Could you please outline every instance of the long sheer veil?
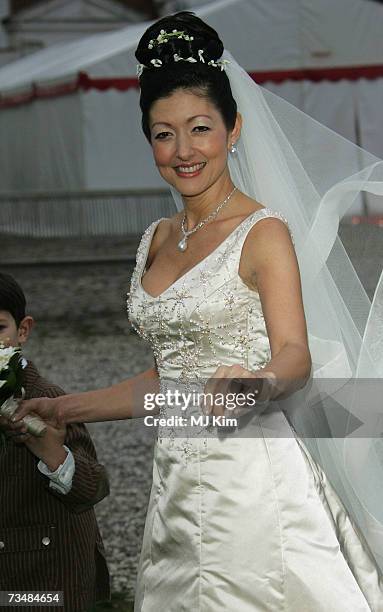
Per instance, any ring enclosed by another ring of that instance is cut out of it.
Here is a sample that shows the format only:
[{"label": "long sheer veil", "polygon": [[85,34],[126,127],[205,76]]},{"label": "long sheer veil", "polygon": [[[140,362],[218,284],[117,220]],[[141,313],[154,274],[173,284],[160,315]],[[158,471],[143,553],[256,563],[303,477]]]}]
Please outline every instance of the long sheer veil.
[{"label": "long sheer veil", "polygon": [[[226,50],[222,59],[228,60],[227,74],[243,120],[243,128],[236,155],[230,155],[229,166],[234,185],[269,208],[282,212],[288,220],[292,232],[301,275],[303,297],[313,364],[311,382],[332,380],[340,385],[346,380],[357,383],[362,379],[383,378],[383,273],[380,278],[371,303],[338,235],[339,221],[355,202],[368,192],[369,197],[383,196],[383,161],[336,134],[281,98],[256,84]],[[372,406],[367,433],[354,436],[339,436],[339,424],[325,411],[309,410],[309,405],[317,395],[310,384],[304,391],[291,397],[290,416],[292,424],[324,471],[364,535],[383,572],[383,438],[371,434],[380,426],[383,431],[382,411]],[[343,406],[350,418],[354,415],[362,424],[365,413],[361,415],[357,402]],[[184,208],[180,194],[172,190],[177,209]]]}]

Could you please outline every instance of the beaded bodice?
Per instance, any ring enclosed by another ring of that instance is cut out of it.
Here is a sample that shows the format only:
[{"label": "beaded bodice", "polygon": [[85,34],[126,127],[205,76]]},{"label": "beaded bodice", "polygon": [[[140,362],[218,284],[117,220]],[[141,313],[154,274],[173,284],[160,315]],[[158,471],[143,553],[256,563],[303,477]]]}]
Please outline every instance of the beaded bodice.
[{"label": "beaded bodice", "polygon": [[229,365],[238,364],[247,369],[254,370],[265,366],[270,358],[270,347],[259,295],[257,291],[252,290],[243,282],[238,273],[242,247],[249,231],[256,222],[266,217],[276,217],[288,224],[281,213],[265,208],[253,213],[241,222],[218,247],[157,297],[150,296],[143,288],[141,282],[153,234],[161,219],[154,222],[145,231],[138,248],[136,266],[132,276],[130,291],[128,295],[128,312],[131,323],[140,336],[149,342],[152,348],[160,377],[175,380],[183,385],[211,377],[219,365]]}]

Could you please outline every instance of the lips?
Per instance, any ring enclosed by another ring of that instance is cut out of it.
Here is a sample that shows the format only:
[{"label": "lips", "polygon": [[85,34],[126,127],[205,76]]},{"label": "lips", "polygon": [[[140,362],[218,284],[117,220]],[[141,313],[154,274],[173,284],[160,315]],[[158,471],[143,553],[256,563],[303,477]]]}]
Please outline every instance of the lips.
[{"label": "lips", "polygon": [[206,166],[206,162],[201,162],[203,163],[199,163],[192,165],[180,165],[174,168],[178,176],[186,177],[190,177],[195,176],[200,173],[205,166]]}]

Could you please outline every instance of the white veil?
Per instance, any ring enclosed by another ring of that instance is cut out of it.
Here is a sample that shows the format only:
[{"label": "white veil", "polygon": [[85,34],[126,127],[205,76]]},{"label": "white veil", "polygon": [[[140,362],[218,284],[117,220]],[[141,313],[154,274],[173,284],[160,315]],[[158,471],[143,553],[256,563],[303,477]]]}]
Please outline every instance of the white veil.
[{"label": "white veil", "polygon": [[[313,380],[383,378],[383,273],[378,283],[372,303],[368,297],[338,235],[339,221],[364,192],[383,197],[383,161],[346,140],[274,94],[257,85],[226,51],[222,59],[228,60],[227,73],[238,108],[243,118],[243,128],[236,155],[230,155],[229,166],[232,180],[239,189],[268,207],[284,214],[292,231],[301,275],[303,296],[313,367]],[[372,437],[370,419],[368,437],[341,438],[327,418],[325,425],[332,438],[324,437],[321,423],[316,411],[313,418],[307,409],[308,393],[299,399],[294,394],[291,420],[298,434],[304,436],[306,445],[319,463],[366,538],[377,561],[383,572],[383,437]],[[372,421],[383,430],[382,412],[373,407]],[[184,208],[180,194],[172,190],[178,210]],[[351,413],[358,416],[358,406],[353,404]]]}]

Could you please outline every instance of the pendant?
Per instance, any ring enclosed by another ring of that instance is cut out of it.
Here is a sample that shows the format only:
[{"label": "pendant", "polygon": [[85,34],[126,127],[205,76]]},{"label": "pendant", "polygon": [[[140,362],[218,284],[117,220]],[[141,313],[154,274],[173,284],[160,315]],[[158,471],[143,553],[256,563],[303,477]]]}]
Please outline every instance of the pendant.
[{"label": "pendant", "polygon": [[181,240],[178,244],[178,249],[182,252],[184,252],[187,248],[187,238],[185,237],[181,239]]}]

